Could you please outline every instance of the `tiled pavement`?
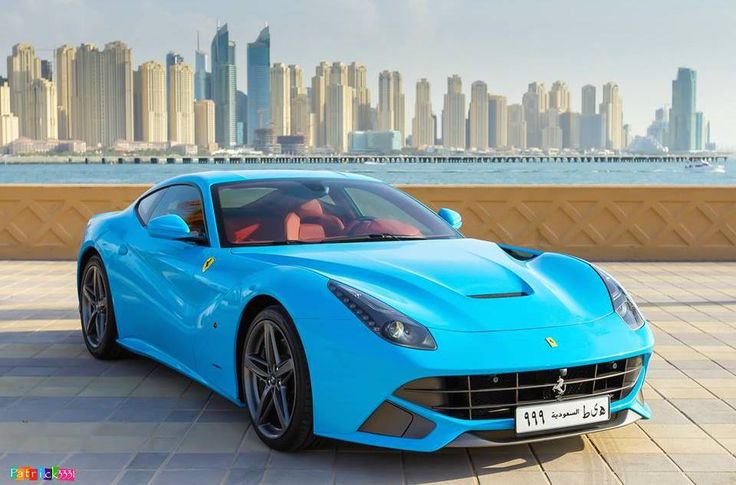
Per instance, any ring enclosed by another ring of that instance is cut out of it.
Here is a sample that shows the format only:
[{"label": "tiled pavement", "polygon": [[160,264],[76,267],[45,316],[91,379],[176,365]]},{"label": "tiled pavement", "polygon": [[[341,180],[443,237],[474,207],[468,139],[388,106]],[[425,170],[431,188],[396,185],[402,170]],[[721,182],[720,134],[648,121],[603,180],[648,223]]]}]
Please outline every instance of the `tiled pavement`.
[{"label": "tiled pavement", "polygon": [[453,449],[431,454],[404,453],[332,443],[314,451],[297,454],[270,453],[254,436],[244,412],[197,384],[146,359],[133,357],[114,362],[97,362],[88,355],[81,340],[75,305],[73,262],[0,262],[0,483],[8,480],[9,466],[69,466],[78,470],[78,483],[194,483],[275,483],[307,485],[314,483],[441,483],[464,484],[511,483],[646,483],[736,483],[736,264],[680,263],[612,263],[604,265],[634,293],[655,329],[657,344],[645,394],[656,416],[653,420],[614,431],[548,443],[491,449]]}]

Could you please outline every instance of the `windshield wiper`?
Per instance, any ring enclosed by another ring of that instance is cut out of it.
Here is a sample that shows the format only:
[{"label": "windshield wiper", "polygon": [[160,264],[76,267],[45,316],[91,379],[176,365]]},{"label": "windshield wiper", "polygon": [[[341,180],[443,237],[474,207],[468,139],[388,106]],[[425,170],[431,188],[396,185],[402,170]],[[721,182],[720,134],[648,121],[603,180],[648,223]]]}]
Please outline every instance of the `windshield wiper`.
[{"label": "windshield wiper", "polygon": [[318,241],[321,243],[336,243],[359,242],[381,241],[392,240],[390,241],[409,240],[424,240],[427,238],[423,236],[403,235],[399,235],[387,233],[373,233],[364,235],[347,237],[343,237]]}]

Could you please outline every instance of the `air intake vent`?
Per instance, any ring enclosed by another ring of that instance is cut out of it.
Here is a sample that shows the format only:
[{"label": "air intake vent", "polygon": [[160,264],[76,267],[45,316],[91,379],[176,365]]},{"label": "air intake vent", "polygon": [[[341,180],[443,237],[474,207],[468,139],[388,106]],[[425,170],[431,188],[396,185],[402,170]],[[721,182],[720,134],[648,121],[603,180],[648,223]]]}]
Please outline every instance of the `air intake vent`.
[{"label": "air intake vent", "polygon": [[509,255],[515,259],[522,261],[528,261],[533,259],[542,253],[540,252],[517,247],[507,246],[499,244],[499,247]]},{"label": "air intake vent", "polygon": [[479,299],[487,299],[508,298],[528,296],[528,293],[524,292],[508,292],[506,293],[492,293],[488,294],[468,295],[472,298]]}]

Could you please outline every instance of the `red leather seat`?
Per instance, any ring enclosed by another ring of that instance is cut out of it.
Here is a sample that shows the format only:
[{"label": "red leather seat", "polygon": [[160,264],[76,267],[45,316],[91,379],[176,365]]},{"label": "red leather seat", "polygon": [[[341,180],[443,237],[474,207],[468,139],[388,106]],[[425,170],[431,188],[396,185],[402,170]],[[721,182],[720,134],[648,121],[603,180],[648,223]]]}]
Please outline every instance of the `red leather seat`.
[{"label": "red leather seat", "polygon": [[344,229],[344,225],[338,217],[324,213],[323,205],[317,199],[312,199],[300,205],[294,212],[290,212],[285,218],[284,223],[285,231],[287,240],[313,241],[319,241],[323,239],[341,234]]}]

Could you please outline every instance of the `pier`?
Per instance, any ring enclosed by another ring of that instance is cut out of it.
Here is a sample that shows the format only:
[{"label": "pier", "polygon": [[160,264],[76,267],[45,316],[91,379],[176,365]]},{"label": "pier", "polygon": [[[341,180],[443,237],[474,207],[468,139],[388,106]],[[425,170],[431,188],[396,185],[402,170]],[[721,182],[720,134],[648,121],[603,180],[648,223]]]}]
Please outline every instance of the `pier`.
[{"label": "pier", "polygon": [[161,164],[338,164],[383,164],[400,163],[423,164],[450,163],[500,164],[507,163],[692,163],[702,162],[715,163],[725,162],[729,158],[725,155],[576,155],[352,155],[345,154],[341,155],[237,155],[227,156],[223,155],[190,157],[174,156],[127,157],[123,156],[113,157],[85,157],[81,159],[70,158],[65,162],[74,163]]}]

